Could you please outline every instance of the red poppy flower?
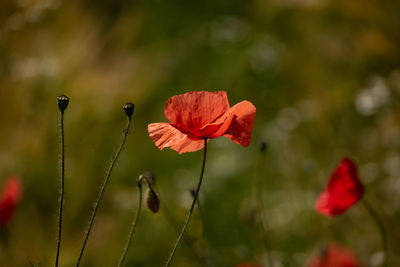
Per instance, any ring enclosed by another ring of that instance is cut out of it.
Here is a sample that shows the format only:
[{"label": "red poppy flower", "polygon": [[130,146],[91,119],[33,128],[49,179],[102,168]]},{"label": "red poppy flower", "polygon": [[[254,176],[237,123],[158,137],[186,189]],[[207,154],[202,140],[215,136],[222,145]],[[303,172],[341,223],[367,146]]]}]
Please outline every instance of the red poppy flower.
[{"label": "red poppy flower", "polygon": [[325,215],[332,216],[340,214],[353,205],[363,196],[364,188],[359,178],[357,167],[353,161],[345,157],[330,177],[327,187],[323,193],[318,198],[315,207],[317,211]]},{"label": "red poppy flower", "polygon": [[362,265],[355,255],[349,250],[336,245],[331,244],[319,255],[314,257],[308,264],[307,267],[361,267]]},{"label": "red poppy flower", "polygon": [[0,197],[0,225],[6,225],[11,219],[20,200],[22,192],[22,186],[20,180],[16,177],[10,177],[6,182],[2,193]]},{"label": "red poppy flower", "polygon": [[224,136],[236,143],[246,147],[250,144],[256,109],[253,104],[248,101],[243,101],[230,108],[226,92],[222,91],[215,92],[197,91],[174,96],[169,99],[165,105],[164,114],[170,123],[153,123],[148,125],[148,132],[153,141],[160,150],[166,147],[173,149],[179,153],[192,152],[202,149],[204,145],[204,138],[210,139]]}]

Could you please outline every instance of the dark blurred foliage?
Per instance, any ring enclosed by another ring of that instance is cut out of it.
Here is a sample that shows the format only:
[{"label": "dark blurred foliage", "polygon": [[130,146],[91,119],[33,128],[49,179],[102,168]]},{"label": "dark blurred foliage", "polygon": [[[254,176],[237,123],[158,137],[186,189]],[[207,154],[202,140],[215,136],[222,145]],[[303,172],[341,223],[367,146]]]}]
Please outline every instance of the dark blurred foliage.
[{"label": "dark blurred foliage", "polygon": [[[7,229],[8,243],[2,238],[0,249],[1,266],[28,266],[28,260],[43,267],[53,264],[55,255],[60,141],[57,96],[65,93],[71,100],[65,115],[66,151],[66,181],[65,224],[61,254],[62,266],[72,266],[76,260],[90,212],[108,163],[122,133],[126,118],[121,106],[128,101],[135,103],[134,127],[113,174],[87,247],[82,266],[116,266],[137,204],[136,178],[149,169],[155,174],[161,205],[159,214],[143,211],[127,261],[128,266],[161,266],[166,259],[186,215],[191,201],[190,190],[196,185],[201,165],[201,152],[180,155],[170,150],[158,151],[147,134],[147,123],[165,121],[163,105],[170,96],[188,91],[203,90],[226,90],[232,105],[246,98],[255,104],[257,111],[252,144],[245,149],[222,137],[211,141],[201,197],[203,214],[196,213],[187,234],[188,242],[182,244],[173,266],[202,266],[192,251],[204,254],[211,266],[233,266],[241,262],[265,262],[265,253],[254,216],[256,176],[263,176],[265,211],[269,227],[267,231],[272,257],[278,266],[302,266],[312,254],[331,240],[353,249],[367,266],[378,266],[382,255],[378,231],[361,204],[353,207],[340,217],[329,219],[314,212],[314,202],[334,167],[345,156],[352,157],[359,165],[367,196],[388,227],[392,266],[399,266],[400,225],[400,117],[399,113],[400,87],[400,1],[324,0],[292,0],[122,1],[5,0],[0,2],[0,183],[15,173],[24,182],[24,196],[16,215]],[[259,145],[265,139],[268,143],[265,159],[260,155]]]}]

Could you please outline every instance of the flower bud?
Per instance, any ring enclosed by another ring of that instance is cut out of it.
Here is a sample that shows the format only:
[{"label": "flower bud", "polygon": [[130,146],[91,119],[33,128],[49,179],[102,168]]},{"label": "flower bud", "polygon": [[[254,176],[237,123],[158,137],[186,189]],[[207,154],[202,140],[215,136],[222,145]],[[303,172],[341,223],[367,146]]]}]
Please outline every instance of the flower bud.
[{"label": "flower bud", "polygon": [[154,213],[156,213],[159,211],[160,205],[160,200],[158,194],[150,187],[148,187],[146,191],[145,198],[147,207]]},{"label": "flower bud", "polygon": [[69,97],[68,97],[65,95],[61,95],[57,97],[58,104],[59,110],[63,113],[66,109],[69,103]]},{"label": "flower bud", "polygon": [[123,107],[125,112],[129,119],[130,118],[131,118],[133,114],[135,107],[135,105],[133,103],[129,102],[127,102]]}]

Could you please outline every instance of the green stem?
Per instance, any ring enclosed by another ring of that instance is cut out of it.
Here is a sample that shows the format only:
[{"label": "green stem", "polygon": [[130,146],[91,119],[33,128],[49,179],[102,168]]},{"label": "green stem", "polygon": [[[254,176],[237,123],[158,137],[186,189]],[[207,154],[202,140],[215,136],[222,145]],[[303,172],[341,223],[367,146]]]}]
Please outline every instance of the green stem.
[{"label": "green stem", "polygon": [[62,230],[63,207],[64,197],[64,191],[65,169],[65,154],[64,133],[64,113],[65,112],[61,111],[61,119],[60,123],[61,129],[61,181],[60,202],[59,210],[58,225],[58,229],[57,248],[55,266],[56,267],[58,267],[59,258],[61,242]]},{"label": "green stem", "polygon": [[379,217],[377,213],[367,199],[365,197],[361,200],[364,206],[376,224],[379,230],[381,238],[383,253],[384,251],[384,261],[382,266],[386,267],[388,264],[389,253],[388,249],[387,240],[387,236],[384,224],[382,220]]},{"label": "green stem", "polygon": [[138,207],[135,218],[134,219],[132,222],[131,230],[130,231],[129,236],[122,254],[118,266],[120,267],[122,266],[126,256],[128,250],[132,239],[134,235],[136,227],[141,210],[142,200],[142,188],[141,181],[138,181],[139,193],[139,200]]},{"label": "green stem", "polygon": [[266,233],[266,229],[268,225],[266,220],[265,219],[265,213],[264,215],[265,208],[264,203],[263,188],[263,184],[262,180],[263,174],[262,170],[262,166],[264,166],[265,156],[265,152],[262,152],[262,156],[260,158],[257,176],[256,179],[256,203],[257,213],[259,216],[258,220],[259,224],[259,227],[262,232],[261,234],[263,241],[265,251],[268,265],[272,267],[273,265],[271,257],[269,250],[269,242]]},{"label": "green stem", "polygon": [[181,241],[188,226],[195,206],[202,182],[203,178],[206,160],[207,148],[207,140],[208,139],[204,138],[204,146],[203,161],[202,165],[201,172],[198,184],[192,203],[189,213],[186,220],[181,232],[177,240],[168,260],[165,265],[165,267],[169,266],[172,260]]},{"label": "green stem", "polygon": [[131,123],[131,116],[130,118],[129,116],[127,125],[123,133],[123,136],[120,144],[111,162],[108,170],[105,177],[104,181],[97,199],[95,203],[94,209],[90,219],[89,224],[83,243],[76,265],[76,267],[78,267],[80,264],[84,251],[88,238],[90,234],[97,211],[102,198],[106,187],[109,181],[111,174],[111,173],[116,162],[125,143],[127,136],[129,133],[129,131]]}]

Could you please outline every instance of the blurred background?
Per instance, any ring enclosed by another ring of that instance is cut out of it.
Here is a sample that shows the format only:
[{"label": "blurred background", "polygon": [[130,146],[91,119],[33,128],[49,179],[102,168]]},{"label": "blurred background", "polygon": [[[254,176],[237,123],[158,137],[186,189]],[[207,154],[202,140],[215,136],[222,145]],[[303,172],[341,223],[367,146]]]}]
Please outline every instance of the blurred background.
[{"label": "blurred background", "polygon": [[[147,135],[148,123],[166,121],[163,112],[165,102],[173,95],[196,90],[227,90],[231,105],[246,99],[257,107],[252,144],[244,149],[224,137],[210,141],[204,184],[201,191],[202,215],[196,210],[187,235],[188,242],[182,244],[174,260],[173,266],[206,266],[197,258],[200,254],[206,257],[208,266],[229,267],[245,262],[267,264],[260,230],[257,226],[255,191],[257,178],[262,180],[269,249],[276,266],[304,266],[308,259],[331,241],[344,245],[356,253],[365,266],[380,266],[382,257],[380,239],[376,226],[360,203],[340,216],[330,219],[314,212],[314,203],[335,167],[345,155],[351,157],[358,163],[367,197],[387,225],[392,266],[400,266],[400,155],[400,38],[399,1],[325,0],[208,0],[197,2],[174,0],[122,1],[5,0],[0,3],[0,186],[11,175],[20,175],[24,188],[24,194],[15,216],[6,228],[0,244],[0,266],[29,266],[29,259],[37,266],[51,266],[55,259],[60,163],[59,113],[56,98],[62,93],[72,98],[65,114],[66,172],[65,218],[61,254],[61,266],[73,266],[76,261],[92,207],[112,154],[119,142],[126,120],[121,106],[129,100],[136,104],[133,129],[114,171],[93,229],[81,266],[116,266],[137,206],[138,192],[135,181],[143,171],[153,171],[161,200],[161,211],[155,215],[144,208],[127,260],[127,266],[161,266],[166,260],[184,220],[191,202],[190,190],[196,186],[201,165],[202,152],[179,154],[169,149],[159,151]],[[259,145],[262,140],[269,144],[265,157],[260,154]]]}]

